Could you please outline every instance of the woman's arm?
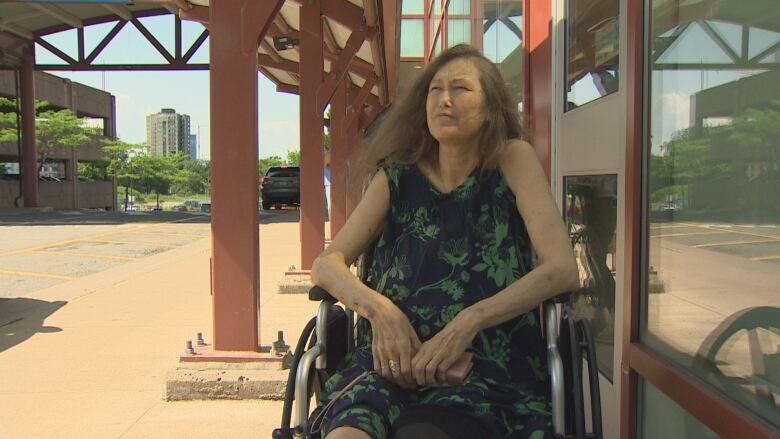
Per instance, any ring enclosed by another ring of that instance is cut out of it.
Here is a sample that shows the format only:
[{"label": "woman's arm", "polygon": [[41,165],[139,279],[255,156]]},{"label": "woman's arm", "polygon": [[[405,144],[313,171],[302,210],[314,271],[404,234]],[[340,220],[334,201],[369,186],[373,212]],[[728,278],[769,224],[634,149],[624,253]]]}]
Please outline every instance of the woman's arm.
[{"label": "woman's arm", "polygon": [[394,381],[405,388],[412,388],[414,384],[411,374],[411,359],[420,345],[419,338],[405,314],[389,299],[368,287],[350,271],[349,267],[369,246],[379,236],[389,207],[389,188],[385,172],[381,169],[373,179],[362,199],[332,243],[314,262],[311,277],[314,284],[322,287],[346,306],[370,321],[373,333],[372,349],[374,369],[387,379]]},{"label": "woman's arm", "polygon": [[516,140],[509,143],[500,168],[516,197],[518,210],[523,218],[538,259],[538,265],[524,276],[489,298],[482,300],[463,310],[435,336],[424,344],[412,361],[413,376],[418,385],[427,385],[444,381],[444,374],[466,349],[479,331],[495,326],[530,311],[546,300],[564,292],[580,288],[576,264],[566,229],[534,150],[528,143]]},{"label": "woman's arm", "polygon": [[518,280],[496,294],[473,305],[460,313],[459,317],[477,332],[486,328],[493,327],[536,308],[544,301],[564,292],[573,291],[579,288],[579,278],[571,244],[562,218],[534,150],[528,143],[515,140],[508,143],[505,157],[501,164],[501,170],[516,197],[518,210],[524,220],[530,239],[538,257],[538,262],[535,268]]},{"label": "woman's arm", "polygon": [[340,231],[334,238],[331,243],[314,261],[311,272],[312,283],[323,288],[353,311],[370,320],[374,318],[388,299],[365,285],[348,269],[379,235],[389,208],[389,190],[386,176],[383,170],[379,170],[372,180],[364,195]]}]

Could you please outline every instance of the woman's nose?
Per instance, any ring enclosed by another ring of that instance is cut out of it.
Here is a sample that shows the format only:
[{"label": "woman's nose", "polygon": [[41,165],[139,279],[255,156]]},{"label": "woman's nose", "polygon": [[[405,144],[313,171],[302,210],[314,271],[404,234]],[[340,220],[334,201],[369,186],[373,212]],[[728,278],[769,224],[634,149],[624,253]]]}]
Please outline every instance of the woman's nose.
[{"label": "woman's nose", "polygon": [[451,107],[452,103],[449,92],[447,90],[443,90],[439,97],[440,105],[444,107]]}]

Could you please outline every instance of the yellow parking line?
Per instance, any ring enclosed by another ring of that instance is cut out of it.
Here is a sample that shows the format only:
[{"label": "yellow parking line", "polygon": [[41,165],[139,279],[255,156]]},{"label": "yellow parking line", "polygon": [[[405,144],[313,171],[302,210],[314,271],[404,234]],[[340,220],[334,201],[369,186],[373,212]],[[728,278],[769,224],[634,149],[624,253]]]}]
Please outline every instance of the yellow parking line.
[{"label": "yellow parking line", "polygon": [[650,238],[664,238],[671,237],[690,236],[707,235],[718,234],[722,234],[722,232],[692,232],[688,233],[676,233],[661,235],[650,235]]},{"label": "yellow parking line", "polygon": [[736,229],[728,228],[723,228],[716,226],[705,226],[692,224],[688,224],[695,227],[703,228],[709,230],[716,230],[722,232],[739,234],[769,239],[776,240],[780,240],[780,236],[776,235],[766,235],[758,233],[748,232]]},{"label": "yellow parking line", "polygon": [[658,224],[654,225],[650,225],[650,229],[652,230],[659,229],[678,228],[687,227],[692,227],[691,225],[683,224]]},{"label": "yellow parking line", "polygon": [[137,232],[129,231],[128,234],[146,235],[155,236],[176,236],[199,237],[204,237],[209,235],[207,234],[179,233],[159,232]]},{"label": "yellow parking line", "polygon": [[754,257],[750,258],[751,261],[760,261],[773,260],[780,259],[780,255],[770,255],[772,256]]},{"label": "yellow parking line", "polygon": [[73,280],[79,278],[72,276],[58,275],[46,273],[32,272],[21,271],[9,270],[0,269],[0,274],[20,276],[31,277],[38,277],[55,279],[62,280]]},{"label": "yellow parking line", "polygon": [[136,257],[120,256],[108,255],[93,253],[71,252],[67,252],[48,250],[36,250],[29,253],[43,254],[47,254],[69,256],[96,258],[114,259],[121,260],[137,260],[142,258]]},{"label": "yellow parking line", "polygon": [[711,247],[720,246],[735,245],[750,244],[767,243],[776,242],[780,242],[780,240],[743,240],[741,241],[734,241],[714,243],[706,244],[695,245],[692,247],[699,248]]},{"label": "yellow parking line", "polygon": [[178,245],[166,244],[153,242],[141,241],[125,241],[113,240],[91,239],[84,239],[81,241],[88,242],[111,243],[123,244],[138,245],[158,246],[159,247],[176,248],[180,246]]}]

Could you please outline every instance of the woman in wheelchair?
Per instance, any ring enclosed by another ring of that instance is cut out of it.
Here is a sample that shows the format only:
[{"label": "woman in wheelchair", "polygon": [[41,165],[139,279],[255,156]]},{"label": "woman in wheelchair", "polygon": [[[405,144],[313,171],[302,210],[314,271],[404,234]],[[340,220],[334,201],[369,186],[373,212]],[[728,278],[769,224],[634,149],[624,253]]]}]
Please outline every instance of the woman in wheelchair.
[{"label": "woman in wheelchair", "polygon": [[[324,413],[322,431],[329,438],[389,438],[404,412],[443,418],[439,431],[458,430],[439,437],[501,437],[542,439],[550,436],[550,390],[544,341],[535,309],[547,299],[578,287],[577,269],[567,233],[533,148],[524,140],[517,109],[497,68],[474,48],[462,44],[445,51],[426,68],[402,100],[393,107],[365,144],[362,163],[373,164],[362,171],[368,185],[357,207],[331,245],[314,261],[312,280],[359,315],[357,347],[346,357],[343,369],[328,381],[325,391],[333,401]],[[370,247],[374,253],[366,283],[353,275],[349,268]],[[466,351],[474,356],[469,378],[453,386],[453,368],[462,371]],[[467,433],[469,419],[477,429]]]}]

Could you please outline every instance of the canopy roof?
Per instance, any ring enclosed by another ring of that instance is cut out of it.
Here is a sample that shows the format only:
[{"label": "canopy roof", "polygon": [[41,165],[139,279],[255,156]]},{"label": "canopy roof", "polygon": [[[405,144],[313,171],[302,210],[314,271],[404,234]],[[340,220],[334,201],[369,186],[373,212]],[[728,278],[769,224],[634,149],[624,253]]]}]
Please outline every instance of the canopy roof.
[{"label": "canopy roof", "polygon": [[[91,65],[97,55],[81,54],[78,59],[68,57],[64,66],[45,66],[51,70],[91,70],[112,69],[133,70],[207,69],[207,65],[190,64],[188,58],[177,58],[158,43],[150,32],[145,32],[137,18],[174,13],[182,18],[201,22],[208,28],[208,0],[129,0],[85,3],[80,2],[36,3],[0,3],[0,65],[15,66],[19,64],[23,48],[31,41],[44,45],[43,36],[72,29],[80,29],[92,25],[115,22],[120,24],[131,23],[171,62],[167,65],[152,66],[127,64],[123,66]],[[388,63],[393,77],[398,57],[398,13],[401,2],[393,0],[323,0],[323,40],[325,57],[324,70],[328,73],[346,46],[352,31],[362,26],[376,26],[377,31],[373,37],[362,42],[350,64],[349,79],[356,86],[361,88],[368,79],[377,81],[370,93],[380,102],[386,103],[388,87]],[[299,14],[300,0],[287,0],[258,50],[258,62],[262,73],[277,85],[279,91],[296,93],[300,80],[298,68],[299,54],[297,47],[285,50],[275,50],[273,37],[286,36],[297,38],[300,31]],[[388,17],[383,17],[383,9],[391,12]]]}]

